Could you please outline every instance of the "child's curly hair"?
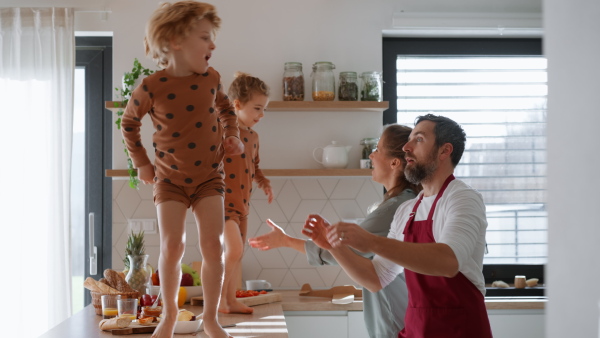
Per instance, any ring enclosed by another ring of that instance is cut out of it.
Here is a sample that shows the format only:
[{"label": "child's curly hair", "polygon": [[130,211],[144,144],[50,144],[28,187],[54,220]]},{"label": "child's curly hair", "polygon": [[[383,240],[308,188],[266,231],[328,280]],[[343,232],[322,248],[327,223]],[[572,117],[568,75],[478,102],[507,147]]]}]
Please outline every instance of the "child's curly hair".
[{"label": "child's curly hair", "polygon": [[159,67],[164,68],[168,66],[167,54],[169,53],[169,43],[172,39],[183,38],[187,36],[196,23],[202,19],[207,19],[212,23],[214,35],[219,28],[221,20],[217,15],[215,7],[211,4],[193,1],[180,1],[173,3],[162,3],[159,8],[155,10],[146,27],[146,35],[144,38],[144,43],[146,54],[152,57],[157,63]]},{"label": "child's curly hair", "polygon": [[270,90],[268,86],[263,81],[258,78],[246,73],[237,71],[235,74],[235,79],[231,84],[229,88],[228,95],[231,100],[237,100],[243,104],[247,103],[252,97],[253,94],[261,94],[269,97]]}]

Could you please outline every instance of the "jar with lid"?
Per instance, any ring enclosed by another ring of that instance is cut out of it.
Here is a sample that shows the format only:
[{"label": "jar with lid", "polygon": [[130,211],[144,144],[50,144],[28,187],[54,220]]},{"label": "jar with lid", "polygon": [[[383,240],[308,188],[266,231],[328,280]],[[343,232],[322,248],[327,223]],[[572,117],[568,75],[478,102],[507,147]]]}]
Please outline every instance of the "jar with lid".
[{"label": "jar with lid", "polygon": [[302,68],[302,63],[296,62],[287,62],[284,64],[283,87],[283,101],[304,101],[304,80]]},{"label": "jar with lid", "polygon": [[335,79],[333,69],[335,69],[335,65],[330,62],[316,62],[312,68],[312,97],[314,101],[333,101],[335,98]]},{"label": "jar with lid", "polygon": [[361,101],[376,101],[380,102],[383,100],[382,93],[382,89],[383,85],[382,76],[381,72],[374,71],[364,72],[361,75],[362,84],[361,89]]},{"label": "jar with lid", "polygon": [[361,146],[362,145],[363,145],[362,154],[362,159],[369,159],[370,154],[377,148],[377,143],[378,145],[379,138],[365,138],[360,141]]},{"label": "jar with lid", "polygon": [[338,95],[338,101],[358,101],[358,93],[357,72],[340,72],[339,76]]}]

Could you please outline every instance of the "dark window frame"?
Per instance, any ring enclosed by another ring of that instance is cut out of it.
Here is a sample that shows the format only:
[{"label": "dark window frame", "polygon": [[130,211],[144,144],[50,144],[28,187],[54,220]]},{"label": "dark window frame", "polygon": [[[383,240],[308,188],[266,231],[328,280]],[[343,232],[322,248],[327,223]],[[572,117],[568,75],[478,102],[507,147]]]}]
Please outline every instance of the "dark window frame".
[{"label": "dark window frame", "polygon": [[[383,100],[389,102],[389,107],[383,114],[383,125],[396,123],[397,107],[397,91],[396,64],[397,56],[402,54],[409,55],[543,55],[542,38],[418,38],[384,37],[382,45],[383,67]],[[485,264],[483,268],[485,283],[490,285],[493,281],[502,280],[511,284],[514,279],[515,275],[524,275],[528,278],[533,277],[538,278],[540,284],[544,284],[544,264]],[[515,288],[504,289],[488,288],[487,296],[543,296],[545,287],[538,288],[514,289]]]}]

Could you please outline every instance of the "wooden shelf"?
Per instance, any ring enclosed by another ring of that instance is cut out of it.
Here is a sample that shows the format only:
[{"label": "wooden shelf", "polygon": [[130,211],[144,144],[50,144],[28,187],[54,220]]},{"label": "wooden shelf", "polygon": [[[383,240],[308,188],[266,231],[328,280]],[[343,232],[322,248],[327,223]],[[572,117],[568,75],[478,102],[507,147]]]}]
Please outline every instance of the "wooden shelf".
[{"label": "wooden shelf", "polygon": [[121,109],[123,110],[126,108],[123,106],[121,101],[105,101],[105,108],[114,112],[116,112]]},{"label": "wooden shelf", "polygon": [[[263,169],[263,174],[268,177],[283,176],[292,176],[296,177],[305,176],[371,176],[371,169]],[[129,177],[128,170],[124,169],[107,169],[105,173],[106,177]]]},{"label": "wooden shelf", "polygon": [[[389,102],[387,101],[380,102],[368,101],[271,101],[266,109],[273,111],[370,111],[379,112],[389,108]],[[105,108],[115,112],[124,108],[121,101],[105,101]]]},{"label": "wooden shelf", "polygon": [[389,102],[385,101],[384,102],[364,101],[270,101],[266,109],[273,111],[382,111],[389,108]]}]

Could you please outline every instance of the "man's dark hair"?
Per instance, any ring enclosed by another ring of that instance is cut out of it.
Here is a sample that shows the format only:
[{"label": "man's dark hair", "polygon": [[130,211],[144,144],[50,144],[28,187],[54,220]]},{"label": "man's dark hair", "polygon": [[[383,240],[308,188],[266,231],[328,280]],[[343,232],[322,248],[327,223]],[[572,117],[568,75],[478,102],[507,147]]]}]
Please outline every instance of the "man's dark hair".
[{"label": "man's dark hair", "polygon": [[464,131],[460,125],[454,121],[444,116],[437,116],[432,114],[428,114],[423,116],[418,116],[415,123],[415,126],[422,121],[431,121],[435,123],[434,131],[435,137],[435,143],[438,148],[447,143],[449,143],[454,147],[451,155],[451,161],[454,167],[456,167],[460,160],[465,149],[466,135]]}]

